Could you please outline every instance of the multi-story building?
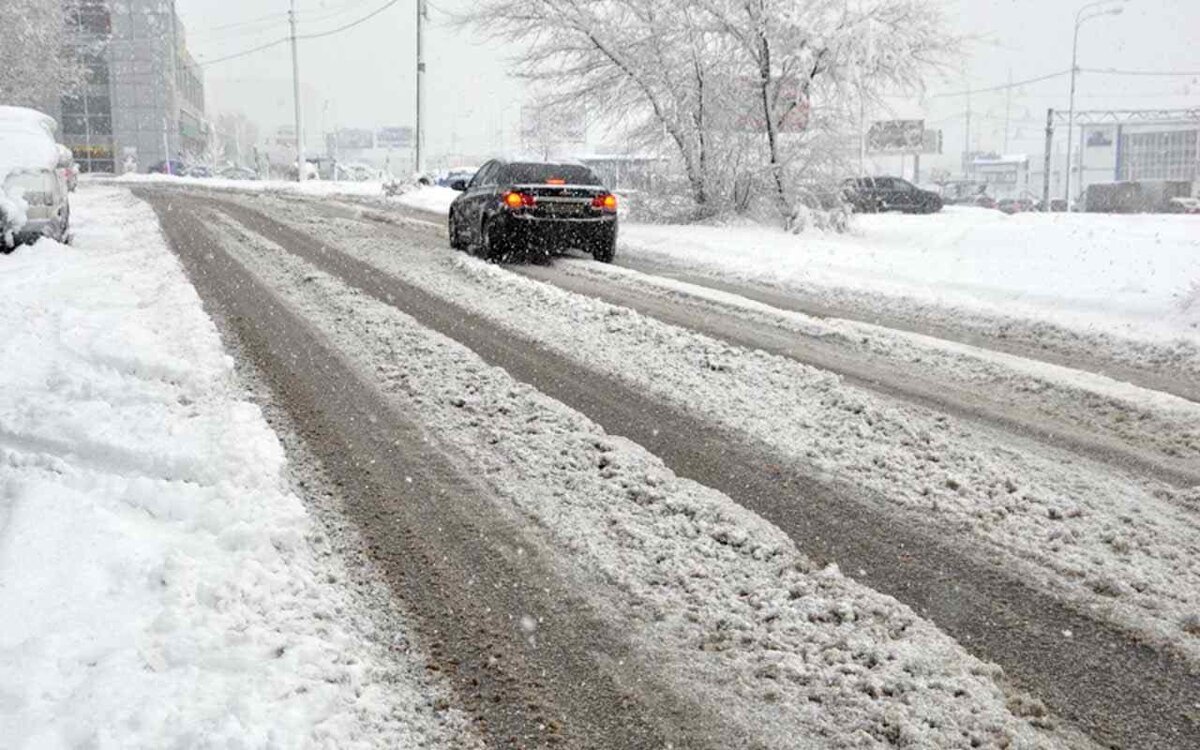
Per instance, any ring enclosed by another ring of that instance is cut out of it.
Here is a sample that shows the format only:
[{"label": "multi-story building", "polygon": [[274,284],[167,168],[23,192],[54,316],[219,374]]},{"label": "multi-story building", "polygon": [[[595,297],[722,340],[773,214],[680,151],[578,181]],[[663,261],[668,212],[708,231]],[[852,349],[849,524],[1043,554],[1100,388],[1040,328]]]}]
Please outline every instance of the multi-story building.
[{"label": "multi-story building", "polygon": [[174,0],[64,0],[70,41],[86,74],[86,82],[77,94],[61,98],[59,117],[63,138],[85,172],[121,172],[135,165],[142,170],[166,159],[194,159],[208,151],[210,128],[205,118],[203,75],[187,50],[184,29],[176,14]]}]

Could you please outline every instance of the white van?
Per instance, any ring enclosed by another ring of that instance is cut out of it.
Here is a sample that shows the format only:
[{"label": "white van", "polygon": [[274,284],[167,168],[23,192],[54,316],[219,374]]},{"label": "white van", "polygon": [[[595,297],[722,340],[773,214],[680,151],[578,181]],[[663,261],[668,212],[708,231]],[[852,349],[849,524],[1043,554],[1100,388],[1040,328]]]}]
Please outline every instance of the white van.
[{"label": "white van", "polygon": [[56,143],[53,135],[58,125],[52,118],[34,110],[16,107],[0,106],[0,249],[10,249],[23,242],[31,242],[44,235],[63,242],[67,239],[70,217],[66,172],[71,163],[70,151]]}]

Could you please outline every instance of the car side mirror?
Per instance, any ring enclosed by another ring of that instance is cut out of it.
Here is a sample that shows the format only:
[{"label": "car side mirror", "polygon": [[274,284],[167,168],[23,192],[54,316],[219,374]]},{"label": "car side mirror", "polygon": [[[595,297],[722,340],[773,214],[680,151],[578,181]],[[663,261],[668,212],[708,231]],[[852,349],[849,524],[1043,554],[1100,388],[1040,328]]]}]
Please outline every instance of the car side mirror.
[{"label": "car side mirror", "polygon": [[451,182],[449,186],[452,190],[459,191],[459,192],[466,191],[467,187],[467,181],[463,179],[456,179]]}]

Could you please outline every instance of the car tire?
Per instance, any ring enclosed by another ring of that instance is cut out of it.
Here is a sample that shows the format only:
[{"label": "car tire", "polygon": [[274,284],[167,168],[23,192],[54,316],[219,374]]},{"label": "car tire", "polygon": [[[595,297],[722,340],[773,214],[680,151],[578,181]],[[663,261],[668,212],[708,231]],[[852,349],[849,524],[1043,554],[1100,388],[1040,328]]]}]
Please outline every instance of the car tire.
[{"label": "car tire", "polygon": [[485,219],[481,226],[480,236],[481,240],[480,245],[480,255],[486,260],[492,262],[499,262],[505,251],[505,247],[501,237],[497,236],[498,233],[494,226],[495,221]]},{"label": "car tire", "polygon": [[448,220],[448,229],[449,243],[451,248],[458,251],[463,251],[468,249],[468,244],[462,240],[457,229],[457,222],[452,213]]},{"label": "car tire", "polygon": [[592,250],[593,258],[597,261],[603,263],[611,263],[615,257],[616,245],[616,237],[608,237],[598,241],[594,246]]}]

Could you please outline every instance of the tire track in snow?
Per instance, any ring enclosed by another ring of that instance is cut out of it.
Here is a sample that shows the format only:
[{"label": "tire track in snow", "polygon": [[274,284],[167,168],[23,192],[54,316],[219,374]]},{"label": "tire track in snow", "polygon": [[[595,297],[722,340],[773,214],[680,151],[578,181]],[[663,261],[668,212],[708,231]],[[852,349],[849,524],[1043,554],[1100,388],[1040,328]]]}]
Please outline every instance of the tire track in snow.
[{"label": "tire track in snow", "polygon": [[[812,478],[775,460],[770,451],[662,404],[566,358],[519,341],[497,323],[448,303],[244,205],[218,201],[213,204],[242,224],[375,298],[403,309],[424,325],[455,339],[535,388],[589,416],[611,433],[625,435],[659,456],[677,473],[724,492],[779,526],[816,560],[836,559],[847,570],[858,570],[861,581],[904,602],[939,625],[982,658],[1000,663],[1011,677],[1099,741],[1132,747],[1173,748],[1200,744],[1200,717],[1193,697],[1200,694],[1200,679],[1183,660],[1152,648],[1113,625],[1093,619],[1044,592],[1033,589],[993,563],[966,556],[929,531],[862,502],[854,488]],[[809,499],[804,507],[796,507],[797,495]]]}]

